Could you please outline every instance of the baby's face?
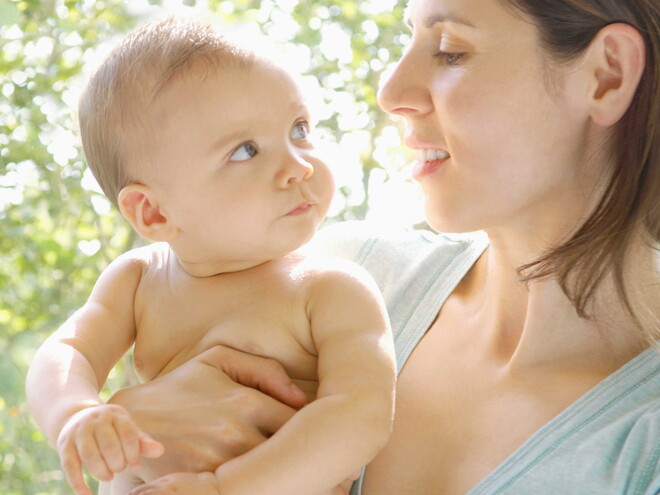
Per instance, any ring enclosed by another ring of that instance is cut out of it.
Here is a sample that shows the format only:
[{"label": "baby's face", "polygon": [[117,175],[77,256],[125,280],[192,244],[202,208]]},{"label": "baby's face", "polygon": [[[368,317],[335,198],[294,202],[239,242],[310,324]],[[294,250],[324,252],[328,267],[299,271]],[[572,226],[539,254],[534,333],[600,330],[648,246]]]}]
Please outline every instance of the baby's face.
[{"label": "baby's face", "polygon": [[248,68],[229,66],[179,78],[158,97],[153,124],[158,133],[157,159],[151,185],[160,198],[163,213],[177,227],[179,234],[172,244],[180,258],[192,263],[215,263],[226,260],[228,269],[238,269],[282,256],[296,249],[309,240],[324,217],[332,199],[334,184],[329,168],[316,154],[307,134],[311,131],[308,112],[298,87],[289,75],[279,68],[258,61]]}]

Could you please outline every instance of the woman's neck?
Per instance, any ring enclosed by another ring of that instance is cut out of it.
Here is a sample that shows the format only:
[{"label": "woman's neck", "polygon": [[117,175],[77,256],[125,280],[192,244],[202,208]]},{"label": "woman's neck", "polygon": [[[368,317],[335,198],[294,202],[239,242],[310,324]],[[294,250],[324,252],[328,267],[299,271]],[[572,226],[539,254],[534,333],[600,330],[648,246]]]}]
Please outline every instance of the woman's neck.
[{"label": "woman's neck", "polygon": [[590,367],[595,370],[612,371],[631,359],[646,347],[638,329],[627,315],[617,297],[613,284],[604,284],[597,292],[597,315],[592,319],[581,318],[555,279],[541,279],[526,283],[520,282],[516,269],[539,255],[523,250],[518,242],[513,249],[491,236],[491,245],[459,286],[455,294],[463,300],[477,320],[482,335],[475,345],[484,347],[479,350],[487,357],[497,360],[509,367],[528,367],[549,366],[556,368]]}]

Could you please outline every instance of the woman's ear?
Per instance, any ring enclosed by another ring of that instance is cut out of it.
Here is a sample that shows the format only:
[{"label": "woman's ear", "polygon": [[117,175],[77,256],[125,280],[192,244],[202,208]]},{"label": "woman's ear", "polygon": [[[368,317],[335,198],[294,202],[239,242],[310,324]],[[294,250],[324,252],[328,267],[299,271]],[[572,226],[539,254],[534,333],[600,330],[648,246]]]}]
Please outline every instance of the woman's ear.
[{"label": "woman's ear", "polygon": [[177,230],[163,213],[152,190],[147,186],[140,184],[129,184],[120,190],[118,197],[119,208],[123,216],[142,237],[152,241],[169,241],[176,236]]},{"label": "woman's ear", "polygon": [[645,43],[640,33],[632,26],[622,23],[615,23],[606,26],[599,31],[592,41],[589,50],[591,82],[589,95],[590,99],[589,104],[590,114],[594,122],[604,127],[610,127],[621,119],[630,105],[644,70],[645,64]]}]

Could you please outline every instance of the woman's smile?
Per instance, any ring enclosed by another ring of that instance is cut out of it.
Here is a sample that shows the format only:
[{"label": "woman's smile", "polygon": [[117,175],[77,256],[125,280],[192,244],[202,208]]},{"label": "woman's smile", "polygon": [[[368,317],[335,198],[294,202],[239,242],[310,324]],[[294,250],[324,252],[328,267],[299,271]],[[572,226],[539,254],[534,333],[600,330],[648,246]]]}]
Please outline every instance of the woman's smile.
[{"label": "woman's smile", "polygon": [[417,154],[427,154],[427,156],[419,159],[413,164],[411,174],[413,178],[418,181],[423,179],[424,177],[432,174],[439,170],[442,166],[450,157],[449,153],[443,150],[417,150]]}]

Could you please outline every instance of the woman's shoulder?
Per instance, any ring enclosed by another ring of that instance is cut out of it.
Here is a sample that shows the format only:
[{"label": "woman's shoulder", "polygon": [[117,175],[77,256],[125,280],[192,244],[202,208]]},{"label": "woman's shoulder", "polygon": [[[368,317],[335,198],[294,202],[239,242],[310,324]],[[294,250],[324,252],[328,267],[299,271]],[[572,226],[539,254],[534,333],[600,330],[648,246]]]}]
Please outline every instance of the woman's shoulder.
[{"label": "woman's shoulder", "polygon": [[480,232],[461,234],[450,234],[436,233],[426,229],[396,228],[366,221],[349,221],[330,224],[319,231],[306,248],[328,255],[351,260],[363,265],[368,259],[376,257],[381,262],[395,262],[401,264],[419,261],[426,258],[445,258],[466,253],[472,249],[483,250],[488,243],[486,235]]},{"label": "woman's shoulder", "polygon": [[[491,474],[471,491],[469,495],[515,495],[520,493],[581,495],[585,493],[634,493],[642,495],[656,495],[660,492],[660,355],[656,349],[649,349],[625,365],[590,391],[540,430]],[[584,465],[585,459],[589,459],[588,468],[575,470],[575,466]]]},{"label": "woman's shoulder", "polygon": [[[382,293],[387,305],[395,336],[409,331],[416,334],[426,329],[437,312],[442,301],[478,258],[488,245],[486,234],[478,233],[455,235],[439,234],[424,230],[395,228],[364,222],[342,222],[325,227],[307,247],[310,251],[332,257],[345,259],[361,266],[373,277]],[[399,357],[407,354],[398,349]]]}]

